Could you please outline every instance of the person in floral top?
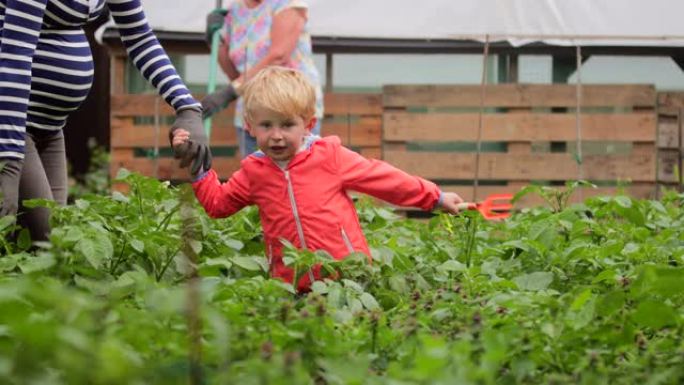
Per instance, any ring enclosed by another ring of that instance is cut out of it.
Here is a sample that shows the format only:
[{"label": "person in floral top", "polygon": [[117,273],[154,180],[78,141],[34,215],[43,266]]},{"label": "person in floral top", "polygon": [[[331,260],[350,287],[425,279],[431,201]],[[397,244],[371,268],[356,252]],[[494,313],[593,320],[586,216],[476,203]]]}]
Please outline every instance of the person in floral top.
[{"label": "person in floral top", "polygon": [[236,0],[225,10],[216,10],[209,15],[207,33],[209,37],[214,31],[211,25],[220,26],[222,33],[222,41],[219,51],[219,64],[231,81],[229,85],[202,99],[205,118],[227,107],[233,100],[237,99],[234,123],[237,131],[241,155],[245,157],[257,150],[256,141],[244,128],[243,103],[239,96],[241,85],[265,67],[276,65],[295,69],[304,74],[316,89],[316,105],[315,116],[318,122],[311,133],[320,135],[320,122],[323,116],[323,97],[319,74],[314,64],[311,40],[307,25],[308,15],[308,5],[300,0]]}]

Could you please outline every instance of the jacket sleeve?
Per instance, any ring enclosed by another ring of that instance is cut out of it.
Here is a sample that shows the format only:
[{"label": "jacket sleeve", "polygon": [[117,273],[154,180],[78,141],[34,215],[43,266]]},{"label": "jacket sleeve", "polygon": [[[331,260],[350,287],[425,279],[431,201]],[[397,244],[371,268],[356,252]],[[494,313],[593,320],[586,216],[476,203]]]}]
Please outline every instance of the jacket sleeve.
[{"label": "jacket sleeve", "polygon": [[0,159],[24,159],[24,154],[27,111],[30,94],[32,74],[32,64],[42,26],[47,0],[32,1],[12,0],[6,0],[4,8],[4,18],[0,19],[0,145]]},{"label": "jacket sleeve", "polygon": [[411,175],[383,161],[366,158],[342,146],[337,144],[336,156],[338,169],[342,180],[343,188],[367,194],[399,206],[416,207],[426,211],[434,209],[440,198],[441,192],[437,185],[425,179]]},{"label": "jacket sleeve", "polygon": [[243,170],[239,170],[233,174],[231,178],[225,183],[220,183],[218,176],[214,170],[210,170],[192,184],[195,195],[209,216],[213,218],[222,218],[230,216],[248,205],[252,203],[249,196],[249,181]]},{"label": "jacket sleeve", "polygon": [[200,108],[201,104],[192,97],[190,92],[177,73],[175,68],[149,25],[140,0],[107,0],[107,4],[119,32],[122,41],[132,61],[138,69],[143,77],[155,87],[160,95],[177,111],[189,108]]}]

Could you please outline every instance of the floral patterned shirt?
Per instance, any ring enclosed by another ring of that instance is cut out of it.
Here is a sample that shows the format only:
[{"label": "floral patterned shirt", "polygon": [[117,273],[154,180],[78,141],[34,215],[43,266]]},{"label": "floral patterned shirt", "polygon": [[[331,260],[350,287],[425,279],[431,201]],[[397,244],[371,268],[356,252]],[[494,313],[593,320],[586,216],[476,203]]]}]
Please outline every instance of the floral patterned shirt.
[{"label": "floral patterned shirt", "polygon": [[[240,73],[244,73],[267,55],[271,44],[270,34],[274,17],[284,10],[291,8],[309,8],[302,0],[264,0],[257,7],[249,8],[243,0],[236,0],[229,7],[229,11],[225,21],[225,33],[224,38],[228,39],[230,50],[229,56],[233,64]],[[323,96],[318,72],[313,61],[312,45],[307,23],[288,62],[284,65],[298,70],[306,75],[316,88],[317,97],[315,118],[323,118]],[[243,102],[241,97],[236,104],[235,125],[243,128]]]}]

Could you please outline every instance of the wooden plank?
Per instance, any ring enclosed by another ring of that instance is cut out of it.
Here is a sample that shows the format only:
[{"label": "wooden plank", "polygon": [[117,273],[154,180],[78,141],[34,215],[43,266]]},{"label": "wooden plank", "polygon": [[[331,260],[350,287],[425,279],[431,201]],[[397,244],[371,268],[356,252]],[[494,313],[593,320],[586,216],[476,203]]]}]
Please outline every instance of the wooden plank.
[{"label": "wooden plank", "polygon": [[[382,115],[382,99],[380,94],[344,94],[334,93],[332,94],[326,94],[324,108],[326,115]],[[154,115],[156,94],[120,94],[122,95],[112,95],[111,108],[113,116],[150,116]],[[174,110],[163,101],[160,102],[160,115],[174,116]],[[232,116],[234,112],[234,103],[221,113]],[[194,95],[201,100],[202,95]]]},{"label": "wooden plank", "polygon": [[[454,141],[477,141],[478,114],[470,113],[453,114],[443,113],[420,114],[403,112],[386,112],[383,116],[383,141],[431,141],[435,142]],[[575,114],[533,113],[519,113],[484,114],[483,119],[482,141],[573,141],[577,139]],[[656,113],[628,113],[626,114],[586,114],[582,116],[582,139],[590,141],[654,141],[656,136]]]},{"label": "wooden plank", "polygon": [[[515,141],[507,143],[507,154],[514,154],[524,155],[532,153],[532,143],[521,138],[518,138],[519,141]],[[527,115],[530,113],[530,108],[514,108],[507,111],[506,115],[513,118],[516,118],[520,116]],[[508,181],[506,184],[512,188],[519,188],[529,183],[529,180],[515,180],[513,181]],[[484,127],[484,120],[483,124]]]},{"label": "wooden plank", "polygon": [[632,154],[641,155],[649,155],[654,154],[658,151],[654,143],[653,143],[636,142],[632,144]]},{"label": "wooden plank", "polygon": [[[161,125],[157,136],[155,133],[155,126],[151,125],[128,125],[116,126],[112,125],[111,130],[111,148],[126,148],[153,147],[157,145],[161,148],[170,147],[168,133],[169,126]],[[216,147],[237,146],[237,136],[235,130],[231,127],[222,127],[219,129],[216,127],[213,128],[210,142],[212,147]],[[155,135],[157,140],[155,144]]]},{"label": "wooden plank", "polygon": [[324,107],[325,115],[381,115],[383,107],[382,102],[382,95],[375,93],[328,93],[324,95]]},{"label": "wooden plank", "polygon": [[[131,171],[135,171],[147,176],[153,176],[154,172],[154,163],[151,159],[143,158],[128,158],[116,160],[116,164],[112,163],[112,175],[116,175],[120,168],[125,168]],[[188,169],[182,169],[178,167],[178,161],[171,158],[160,158],[158,164],[158,179],[189,180]],[[222,179],[227,178],[240,167],[240,159],[236,157],[215,157],[212,162],[212,168],[216,170],[219,175]]]},{"label": "wooden plank", "polygon": [[[120,95],[112,95],[111,100],[111,113],[113,117],[142,117],[149,116],[151,117],[155,115],[155,110],[158,108],[160,116],[175,116],[175,110],[170,106],[156,94],[122,94]],[[232,120],[235,108],[234,103],[226,109],[215,115],[216,118]],[[194,95],[199,99],[204,95]]]},{"label": "wooden plank", "polygon": [[[481,153],[480,158],[479,180],[508,180],[512,181],[529,180],[572,180],[577,178],[577,166],[571,154],[560,153],[511,154],[501,153]],[[383,154],[384,159],[404,171],[430,179],[472,179],[474,174],[475,153],[449,153],[393,151],[385,148]],[[634,155],[601,155],[585,156],[583,161],[583,178],[589,180],[623,180],[645,182],[655,182],[655,157],[655,153]]]},{"label": "wooden plank", "polygon": [[129,127],[134,125],[134,118],[132,117],[114,117],[110,119],[110,127],[113,129],[119,129],[125,127]]},{"label": "wooden plank", "polygon": [[[349,146],[373,146],[380,147],[380,125],[369,122],[355,125],[349,129],[344,123],[326,123],[322,126],[323,136],[335,135],[339,136],[343,144]],[[111,125],[111,148],[155,147],[155,127],[151,125],[133,125],[131,120],[128,124],[120,123]],[[211,147],[228,146],[237,146],[236,130],[232,127],[214,127],[212,131]],[[158,143],[159,147],[169,147],[168,140],[168,126],[162,125],[159,130]],[[379,117],[375,119],[379,123]]]},{"label": "wooden plank", "polygon": [[[477,85],[388,85],[383,88],[383,103],[385,107],[400,107],[417,106],[440,107],[479,107],[481,87]],[[488,85],[485,91],[486,96],[484,106],[489,107],[576,107],[576,85],[568,85],[556,84],[551,85],[533,84],[500,84],[498,85]],[[656,102],[656,93],[653,85],[585,85],[582,89],[582,107],[626,107],[637,106],[654,107]]]},{"label": "wooden plank", "polygon": [[[155,113],[155,107],[156,101],[159,97],[157,95],[149,94],[123,94],[121,95],[112,95],[111,100],[111,113],[113,117],[130,116],[153,116]],[[163,99],[159,103],[159,112],[161,116],[171,116],[175,115],[175,111]]]},{"label": "wooden plank", "polygon": [[[532,150],[531,142],[511,142],[507,144],[507,153],[514,155],[522,155],[531,154]],[[529,181],[517,181],[509,183],[509,185],[513,185],[517,186],[522,182],[526,184]],[[480,167],[482,167],[482,157],[480,157]]]},{"label": "wooden plank", "polygon": [[133,159],[134,157],[133,151],[129,149],[110,149],[110,163],[109,161],[110,176],[113,180],[115,178],[118,171],[122,164]]},{"label": "wooden plank", "polygon": [[362,147],[359,152],[363,156],[370,159],[378,159],[378,160],[382,159],[382,151],[381,147],[377,146],[371,146],[369,147]]},{"label": "wooden plank", "polygon": [[658,106],[657,111],[659,117],[673,118],[676,119],[680,113],[681,109],[679,108]]},{"label": "wooden plank", "polygon": [[381,146],[382,119],[378,116],[364,116],[354,122],[336,121],[324,121],[321,128],[323,136],[335,135],[339,137],[344,145],[351,146]]},{"label": "wooden plank", "polygon": [[408,151],[406,143],[390,143],[387,142],[383,143],[383,151],[398,152],[406,152]]},{"label": "wooden plank", "polygon": [[379,116],[382,115],[383,107],[381,94],[352,94],[349,100],[349,113],[357,115],[375,115]]},{"label": "wooden plank", "polygon": [[111,75],[110,84],[112,96],[117,95],[124,94],[126,85],[125,84],[125,77],[127,58],[126,56],[120,55],[112,54],[110,63],[111,69]]},{"label": "wooden plank", "polygon": [[659,148],[678,149],[680,145],[680,141],[679,134],[680,130],[679,123],[676,119],[673,120],[660,118],[658,124],[658,136],[657,147]]},{"label": "wooden plank", "polygon": [[658,182],[667,183],[679,183],[678,175],[681,171],[680,154],[678,149],[663,149],[658,151],[657,160],[658,164],[657,166],[658,170],[657,172]]},{"label": "wooden plank", "polygon": [[661,107],[671,108],[682,109],[684,108],[684,92],[658,92],[658,106]]},{"label": "wooden plank", "polygon": [[325,119],[321,126],[321,136],[337,136],[341,139],[342,144],[348,146],[351,140],[351,135],[352,131],[351,127],[351,123],[347,121],[334,121],[331,119]]}]

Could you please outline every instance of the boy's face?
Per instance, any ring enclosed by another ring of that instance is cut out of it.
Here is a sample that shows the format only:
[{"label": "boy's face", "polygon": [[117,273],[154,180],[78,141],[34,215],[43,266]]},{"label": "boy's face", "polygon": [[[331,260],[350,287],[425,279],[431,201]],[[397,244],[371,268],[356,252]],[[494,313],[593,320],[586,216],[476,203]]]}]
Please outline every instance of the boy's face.
[{"label": "boy's face", "polygon": [[246,121],[246,127],[250,134],[255,137],[259,149],[272,159],[278,161],[288,161],[292,159],[299,149],[303,142],[305,137],[309,134],[317,119],[313,118],[306,122],[300,116],[287,116],[266,108],[257,108],[253,114],[253,121]]}]

